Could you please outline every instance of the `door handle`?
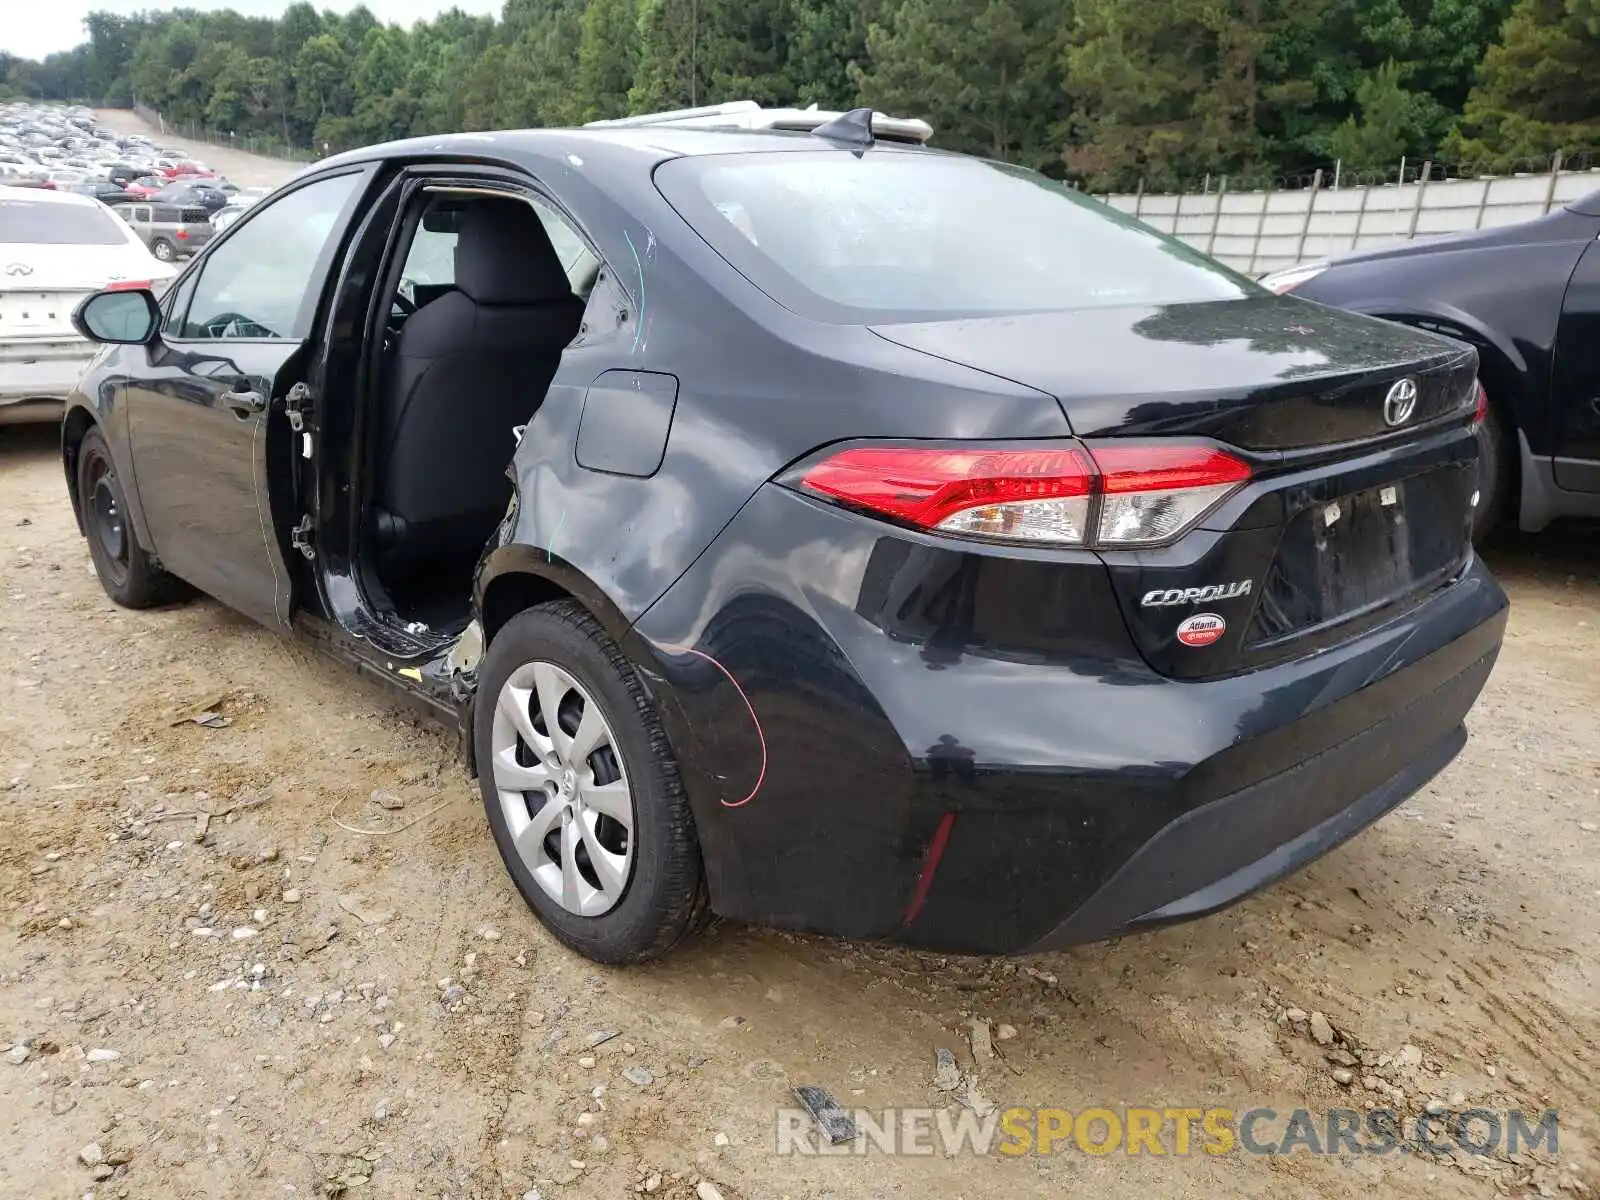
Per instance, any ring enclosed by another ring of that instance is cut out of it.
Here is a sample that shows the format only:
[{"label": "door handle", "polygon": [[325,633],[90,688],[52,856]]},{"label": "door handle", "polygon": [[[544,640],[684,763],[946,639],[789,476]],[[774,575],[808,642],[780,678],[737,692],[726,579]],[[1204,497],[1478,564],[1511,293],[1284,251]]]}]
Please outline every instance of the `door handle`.
[{"label": "door handle", "polygon": [[221,398],[223,404],[240,419],[263,412],[266,407],[265,398],[257,391],[236,391],[230,390],[222,393]]}]

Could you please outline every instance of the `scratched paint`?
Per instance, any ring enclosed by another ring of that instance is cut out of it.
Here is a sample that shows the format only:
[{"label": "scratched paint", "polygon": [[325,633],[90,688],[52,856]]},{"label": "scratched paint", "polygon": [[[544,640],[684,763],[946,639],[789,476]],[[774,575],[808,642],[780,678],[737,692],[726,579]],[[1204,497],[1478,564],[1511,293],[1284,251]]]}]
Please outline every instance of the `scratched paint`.
[{"label": "scratched paint", "polygon": [[720,799],[721,806],[728,808],[740,808],[754,799],[763,785],[768,763],[768,751],[763,729],[758,716],[748,695],[735,677],[721,662],[711,655],[695,648],[681,645],[665,645],[653,643],[657,649],[669,654],[688,654],[709,661],[734,687],[744,704],[757,734],[761,757],[761,763],[754,785],[742,799],[731,801],[724,798]]},{"label": "scratched paint", "polygon": [[638,251],[631,236],[631,232],[625,229],[624,235],[635,265],[638,278],[639,293],[638,302],[638,313],[635,324],[635,330],[632,353],[637,353],[641,351],[646,313],[646,304],[644,270]]}]

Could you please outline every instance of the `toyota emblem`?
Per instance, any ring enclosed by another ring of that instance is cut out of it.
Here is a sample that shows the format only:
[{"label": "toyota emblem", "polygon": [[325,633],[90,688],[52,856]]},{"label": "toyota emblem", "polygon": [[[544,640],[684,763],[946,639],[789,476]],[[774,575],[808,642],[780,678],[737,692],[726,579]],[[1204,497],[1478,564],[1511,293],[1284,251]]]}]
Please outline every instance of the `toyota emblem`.
[{"label": "toyota emblem", "polygon": [[1412,416],[1415,410],[1418,398],[1418,387],[1415,378],[1407,377],[1399,380],[1392,385],[1385,398],[1383,412],[1385,423],[1391,427],[1397,427],[1406,423]]},{"label": "toyota emblem", "polygon": [[19,262],[15,262],[6,265],[5,270],[6,275],[11,276],[24,276],[32,274],[33,269],[30,264]]}]

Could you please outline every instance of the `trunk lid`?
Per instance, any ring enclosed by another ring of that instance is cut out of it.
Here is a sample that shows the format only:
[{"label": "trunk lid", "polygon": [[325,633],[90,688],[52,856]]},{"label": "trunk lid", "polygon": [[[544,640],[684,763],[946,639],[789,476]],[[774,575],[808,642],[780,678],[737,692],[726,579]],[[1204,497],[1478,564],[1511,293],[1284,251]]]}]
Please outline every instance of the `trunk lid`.
[{"label": "trunk lid", "polygon": [[1102,309],[874,327],[891,341],[1047,391],[1057,399],[1077,435],[1088,439],[1175,438],[1218,442],[1251,465],[1252,478],[1174,543],[1144,550],[1101,550],[1135,645],[1152,668],[1178,678],[1201,678],[1245,670],[1316,651],[1367,630],[1454,580],[1470,560],[1470,515],[1476,483],[1476,353],[1469,347],[1423,332],[1287,297],[1255,296],[1235,301]]},{"label": "trunk lid", "polygon": [[1055,396],[1080,437],[1200,434],[1250,450],[1285,450],[1387,435],[1381,405],[1388,388],[1401,377],[1416,376],[1422,392],[1408,426],[1415,427],[1449,410],[1463,365],[1473,360],[1469,348],[1430,333],[1289,297],[1262,295],[1242,299],[1156,306],[1113,307],[976,319],[874,326],[874,332],[890,341],[1041,389]]}]

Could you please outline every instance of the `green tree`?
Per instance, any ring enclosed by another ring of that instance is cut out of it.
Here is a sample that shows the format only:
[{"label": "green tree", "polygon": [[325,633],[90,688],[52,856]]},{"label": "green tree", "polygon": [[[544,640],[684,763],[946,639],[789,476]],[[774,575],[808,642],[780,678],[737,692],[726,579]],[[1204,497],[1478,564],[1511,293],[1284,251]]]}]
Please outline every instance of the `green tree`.
[{"label": "green tree", "polygon": [[639,57],[639,14],[634,0],[588,0],[581,19],[577,62],[576,103],[581,119],[588,120],[621,117],[629,111],[629,92],[633,84]]},{"label": "green tree", "polygon": [[1518,0],[1504,27],[1502,43],[1490,47],[1479,70],[1478,81],[1467,99],[1461,131],[1449,148],[1461,157],[1507,168],[1550,156],[1558,150],[1584,150],[1600,147],[1600,88],[1597,84],[1597,67],[1600,63],[1600,6],[1593,0]]},{"label": "green tree", "polygon": [[1430,96],[1409,90],[1404,84],[1405,72],[1400,65],[1390,60],[1357,86],[1358,116],[1350,116],[1329,138],[1329,152],[1347,168],[1362,169],[1393,166],[1404,156],[1425,154],[1431,150],[1433,135],[1441,123],[1442,107]]},{"label": "green tree", "polygon": [[310,38],[299,49],[290,68],[294,91],[292,113],[298,129],[306,136],[315,138],[318,125],[330,117],[348,115],[350,65],[342,44],[334,35],[323,33]]},{"label": "green tree", "polygon": [[659,111],[712,103],[703,61],[704,22],[701,14],[711,0],[645,0],[640,12],[641,44],[640,60],[629,95],[630,110],[636,112]]},{"label": "green tree", "polygon": [[867,30],[868,65],[850,70],[863,102],[893,115],[924,116],[934,126],[939,145],[1037,166],[1060,162],[1055,132],[1069,106],[1061,89],[1061,20],[1062,6],[1045,0],[905,0]]},{"label": "green tree", "polygon": [[868,28],[879,15],[876,0],[798,0],[794,7],[793,30],[790,40],[789,64],[799,104],[817,103],[822,108],[847,109],[855,106],[857,98],[855,76],[870,67],[867,42]]}]

